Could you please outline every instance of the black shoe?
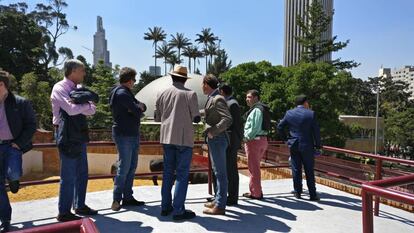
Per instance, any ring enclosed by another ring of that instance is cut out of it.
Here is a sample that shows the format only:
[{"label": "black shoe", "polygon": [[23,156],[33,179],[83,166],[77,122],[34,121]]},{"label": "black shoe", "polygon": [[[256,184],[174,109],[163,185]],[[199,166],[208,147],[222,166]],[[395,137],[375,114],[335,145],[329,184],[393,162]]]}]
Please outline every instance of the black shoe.
[{"label": "black shoe", "polygon": [[296,199],[301,199],[301,193],[295,192],[294,191],[294,195]]},{"label": "black shoe", "polygon": [[16,194],[19,190],[20,185],[19,180],[13,180],[15,181],[10,181],[9,183],[10,191],[14,194]]},{"label": "black shoe", "polygon": [[119,211],[121,208],[120,202],[115,200],[114,200],[111,206],[111,209],[114,211]]},{"label": "black shoe", "polygon": [[92,209],[86,205],[82,208],[75,209],[75,213],[79,215],[89,215],[87,216],[94,215],[95,215],[99,212],[96,210]]},{"label": "black shoe", "polygon": [[129,200],[123,200],[122,202],[122,206],[141,206],[145,204],[145,202],[136,200],[136,199],[133,198]]},{"label": "black shoe", "polygon": [[320,201],[320,199],[319,195],[316,194],[315,196],[311,196],[309,200],[312,201]]},{"label": "black shoe", "polygon": [[73,214],[73,213],[70,212],[66,214],[60,214],[56,217],[57,221],[61,222],[65,222],[77,220],[83,219],[82,218],[78,216]]},{"label": "black shoe", "polygon": [[9,232],[10,230],[10,221],[4,221],[0,226],[0,231],[1,233],[5,232]]},{"label": "black shoe", "polygon": [[207,202],[214,202],[215,198],[216,197],[210,197],[206,198]]},{"label": "black shoe", "polygon": [[229,206],[233,206],[238,204],[238,201],[236,200],[227,199],[226,205]]},{"label": "black shoe", "polygon": [[167,216],[171,214],[173,210],[173,208],[165,210],[163,210],[161,212],[161,216]]},{"label": "black shoe", "polygon": [[183,214],[177,215],[173,215],[173,220],[177,221],[182,220],[186,220],[191,219],[197,216],[196,215],[194,212],[193,212],[189,210],[185,210]]}]

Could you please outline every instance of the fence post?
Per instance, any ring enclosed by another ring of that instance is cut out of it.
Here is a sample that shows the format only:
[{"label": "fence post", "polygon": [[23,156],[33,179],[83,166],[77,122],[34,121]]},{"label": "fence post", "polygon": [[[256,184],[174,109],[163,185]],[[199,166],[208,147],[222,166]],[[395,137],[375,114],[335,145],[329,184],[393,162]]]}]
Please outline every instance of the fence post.
[{"label": "fence post", "polygon": [[362,201],[362,217],[363,233],[373,233],[373,212],[372,199],[372,195],[366,192],[362,186],[362,193],[361,191]]},{"label": "fence post", "polygon": [[[377,159],[376,164],[376,169],[375,180],[381,180],[382,178],[382,163],[383,165],[382,159]],[[379,214],[380,197],[379,196],[375,196],[374,214],[376,216],[380,215]]]}]

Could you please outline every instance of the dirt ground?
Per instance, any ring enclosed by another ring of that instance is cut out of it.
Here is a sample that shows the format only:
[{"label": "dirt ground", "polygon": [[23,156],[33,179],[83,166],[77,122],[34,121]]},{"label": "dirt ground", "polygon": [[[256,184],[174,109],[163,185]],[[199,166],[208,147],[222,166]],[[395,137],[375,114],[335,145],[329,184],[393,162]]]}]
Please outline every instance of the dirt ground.
[{"label": "dirt ground", "polygon": [[[17,202],[42,199],[53,197],[57,197],[59,192],[59,183],[53,183],[55,184],[50,184],[30,186],[26,186],[21,188],[17,194],[13,194],[10,192],[8,192],[9,196],[11,202]],[[113,183],[112,179],[102,179],[100,180],[89,180],[87,192],[91,192],[107,190],[113,190]],[[31,174],[21,178],[22,181],[35,180],[43,180],[58,179],[60,176],[53,176],[45,174]],[[153,186],[153,183],[151,179],[135,179],[134,186]],[[158,181],[158,184],[161,185],[161,181]]]}]

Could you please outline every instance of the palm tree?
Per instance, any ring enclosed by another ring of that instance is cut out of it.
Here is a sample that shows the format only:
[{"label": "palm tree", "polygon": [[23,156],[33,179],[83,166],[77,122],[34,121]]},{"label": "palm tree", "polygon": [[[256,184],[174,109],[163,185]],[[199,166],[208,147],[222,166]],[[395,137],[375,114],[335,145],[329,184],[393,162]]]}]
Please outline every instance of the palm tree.
[{"label": "palm tree", "polygon": [[209,44],[206,49],[203,50],[203,51],[205,55],[210,57],[209,61],[208,63],[210,67],[213,61],[213,56],[217,55],[218,53],[218,48],[217,46],[213,44]]},{"label": "palm tree", "polygon": [[180,59],[181,52],[181,48],[184,48],[190,45],[191,45],[191,43],[189,39],[185,37],[183,33],[176,33],[176,36],[172,35],[171,34],[172,39],[169,41],[169,45],[178,49],[178,59]]},{"label": "palm tree", "polygon": [[195,46],[187,46],[189,47],[184,47],[182,55],[188,58],[188,67],[190,74],[191,72],[191,64],[192,54],[192,50],[193,50]]},{"label": "palm tree", "polygon": [[157,43],[160,41],[164,41],[166,38],[166,34],[162,28],[154,26],[151,30],[151,28],[148,28],[149,32],[144,33],[144,40],[152,40],[153,42],[154,49],[155,67],[154,69],[156,70],[157,64],[157,58],[156,54],[157,50]]},{"label": "palm tree", "polygon": [[[194,40],[200,44],[204,44],[204,49],[206,52],[208,44],[212,44],[214,45],[216,40],[218,40],[218,37],[216,37],[215,38],[214,33],[211,32],[211,28],[203,28],[201,32],[201,34],[196,34],[197,38],[198,39]],[[206,74],[207,72],[208,67],[207,58],[208,58],[206,55]]]},{"label": "palm tree", "polygon": [[196,59],[204,57],[203,56],[203,55],[202,51],[198,50],[198,47],[194,46],[194,51],[193,49],[192,54],[191,58],[192,57],[194,61],[194,67],[193,71],[195,74],[196,70]]},{"label": "palm tree", "polygon": [[181,62],[181,58],[180,60],[179,58],[175,53],[173,54],[169,57],[167,59],[167,63],[171,65],[171,69],[173,68],[175,64],[181,64],[182,60]]},{"label": "palm tree", "polygon": [[164,72],[165,74],[163,75],[166,75],[167,65],[167,61],[171,56],[175,55],[175,51],[173,51],[171,46],[169,46],[165,41],[162,45],[158,46],[158,47],[156,50],[156,58],[164,58],[164,65],[165,67]]},{"label": "palm tree", "polygon": [[227,71],[231,68],[232,64],[231,60],[228,61],[228,56],[225,50],[223,49],[219,49],[217,52],[217,56],[215,57],[214,62],[210,64],[208,72],[218,77],[223,73]]}]

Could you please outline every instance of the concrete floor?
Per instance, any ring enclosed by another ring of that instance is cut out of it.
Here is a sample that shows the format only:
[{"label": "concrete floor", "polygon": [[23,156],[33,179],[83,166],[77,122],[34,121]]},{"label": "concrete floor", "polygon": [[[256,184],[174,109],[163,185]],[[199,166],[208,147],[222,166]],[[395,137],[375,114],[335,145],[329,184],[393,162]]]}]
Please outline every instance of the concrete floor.
[{"label": "concrete floor", "polygon": [[[187,232],[191,233],[206,232],[292,232],[313,233],[342,232],[347,233],[362,232],[361,201],[360,197],[346,193],[321,185],[316,186],[321,197],[321,202],[311,202],[307,200],[308,196],[301,200],[295,199],[291,193],[292,187],[291,180],[262,181],[264,200],[252,200],[241,197],[237,206],[227,208],[226,216],[207,216],[202,213],[205,198],[209,196],[207,192],[207,185],[189,185],[186,208],[194,211],[198,216],[190,221],[182,222],[173,222],[170,216],[160,217],[160,187],[153,186],[133,188],[137,199],[146,201],[146,206],[123,209],[118,212],[113,212],[110,208],[112,200],[112,191],[107,191],[88,193],[87,198],[87,204],[91,207],[99,210],[99,215],[93,217],[101,233],[152,232]],[[16,203],[12,204],[13,210],[12,224],[14,230],[47,224],[56,222],[55,217],[57,213],[57,198],[51,198],[42,200]],[[379,233],[405,233],[414,232],[414,214],[381,204],[380,216],[374,218],[374,232]],[[244,176],[240,182],[240,195],[248,190],[248,180]]]}]

